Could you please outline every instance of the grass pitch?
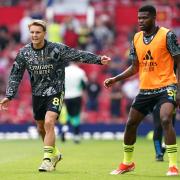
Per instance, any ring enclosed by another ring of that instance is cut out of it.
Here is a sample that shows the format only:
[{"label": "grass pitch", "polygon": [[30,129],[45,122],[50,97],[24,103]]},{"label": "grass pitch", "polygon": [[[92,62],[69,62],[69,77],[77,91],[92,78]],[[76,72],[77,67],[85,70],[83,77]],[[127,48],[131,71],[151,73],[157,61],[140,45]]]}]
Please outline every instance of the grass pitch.
[{"label": "grass pitch", "polygon": [[[165,154],[165,162],[156,162],[154,153],[153,142],[144,138],[138,137],[135,149],[134,155],[134,159],[136,163],[136,167],[134,171],[126,174],[113,176],[114,175],[109,175],[110,171],[116,168],[121,160],[123,156],[122,145],[122,141],[114,140],[115,141],[101,140],[85,140],[80,144],[74,144],[71,140],[65,143],[61,143],[58,139],[58,145],[61,149],[63,155],[63,159],[57,166],[56,171],[49,173],[39,173],[38,168],[41,162],[43,153],[43,146],[41,140],[4,140],[0,142],[1,146],[0,151],[0,180],[70,180],[114,180],[118,179],[125,180],[164,180],[179,179],[179,177],[166,177],[166,173],[168,165],[167,154]],[[178,155],[179,166],[180,168],[180,155]],[[180,138],[178,138],[178,144],[180,147]]]}]

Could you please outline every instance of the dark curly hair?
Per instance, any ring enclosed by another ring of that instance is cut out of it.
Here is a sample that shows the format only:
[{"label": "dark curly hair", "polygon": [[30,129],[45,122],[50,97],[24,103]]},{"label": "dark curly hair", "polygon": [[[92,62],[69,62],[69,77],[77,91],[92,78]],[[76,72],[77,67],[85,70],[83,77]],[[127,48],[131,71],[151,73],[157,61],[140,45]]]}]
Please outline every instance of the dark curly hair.
[{"label": "dark curly hair", "polygon": [[141,7],[140,7],[138,11],[139,12],[149,12],[150,15],[155,16],[156,16],[156,8],[154,6],[150,5],[145,5]]}]

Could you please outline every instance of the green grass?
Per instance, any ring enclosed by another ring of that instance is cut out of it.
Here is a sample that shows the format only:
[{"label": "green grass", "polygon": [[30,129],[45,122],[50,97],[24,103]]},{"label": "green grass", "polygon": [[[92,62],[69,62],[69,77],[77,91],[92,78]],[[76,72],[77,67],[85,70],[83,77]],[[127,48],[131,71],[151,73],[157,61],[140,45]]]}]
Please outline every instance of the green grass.
[{"label": "green grass", "polygon": [[[156,162],[154,156],[153,142],[149,140],[142,138],[138,137],[137,142],[135,147],[134,158],[136,163],[136,167],[135,171],[126,174],[114,176],[108,174],[110,171],[117,167],[123,156],[122,147],[122,141],[103,141],[95,140],[83,141],[81,144],[77,145],[70,141],[63,144],[58,139],[58,146],[61,147],[62,152],[63,156],[63,160],[58,164],[56,171],[49,173],[39,173],[37,170],[39,165],[40,165],[43,153],[42,148],[42,142],[39,140],[1,140],[0,156],[0,180],[70,180],[114,180],[118,179],[125,180],[164,180],[179,179],[179,177],[165,177],[168,165],[167,159],[167,155],[165,155],[165,162]],[[178,138],[178,143],[180,147],[180,138]],[[180,154],[178,157],[179,165],[180,163]]]}]

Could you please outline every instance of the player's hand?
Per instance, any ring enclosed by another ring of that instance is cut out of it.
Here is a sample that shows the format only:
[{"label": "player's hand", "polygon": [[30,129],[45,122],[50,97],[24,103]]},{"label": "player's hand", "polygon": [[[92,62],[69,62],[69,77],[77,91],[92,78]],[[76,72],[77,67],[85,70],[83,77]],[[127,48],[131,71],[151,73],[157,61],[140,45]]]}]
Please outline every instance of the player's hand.
[{"label": "player's hand", "polygon": [[110,63],[111,62],[111,58],[107,56],[101,56],[101,63],[104,65],[106,65]]},{"label": "player's hand", "polygon": [[8,109],[8,105],[10,101],[10,99],[6,98],[5,98],[1,100],[0,103],[0,110],[5,111]]},{"label": "player's hand", "polygon": [[105,88],[109,88],[110,87],[116,82],[115,79],[116,78],[109,78],[105,80],[104,83]]}]

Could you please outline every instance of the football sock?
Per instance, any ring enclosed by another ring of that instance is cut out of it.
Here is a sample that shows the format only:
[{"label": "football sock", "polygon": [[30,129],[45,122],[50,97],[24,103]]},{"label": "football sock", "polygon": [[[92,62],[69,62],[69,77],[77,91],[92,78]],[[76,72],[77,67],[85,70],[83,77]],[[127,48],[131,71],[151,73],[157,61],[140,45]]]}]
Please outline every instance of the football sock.
[{"label": "football sock", "polygon": [[123,163],[127,165],[132,163],[133,153],[134,149],[134,145],[127,145],[123,144],[123,145],[124,154]]},{"label": "football sock", "polygon": [[54,153],[54,147],[52,146],[44,146],[44,159],[47,158],[52,158],[54,155],[53,151]]},{"label": "football sock", "polygon": [[174,166],[178,167],[177,166],[177,148],[178,148],[177,144],[173,144],[175,145],[166,145],[166,150],[168,155],[169,161],[169,167]]},{"label": "football sock", "polygon": [[80,125],[80,114],[75,116],[70,116],[70,123],[73,124],[71,125],[75,127]]},{"label": "football sock", "polygon": [[57,146],[55,146],[54,149],[54,155],[56,155],[60,154],[60,152]]}]

